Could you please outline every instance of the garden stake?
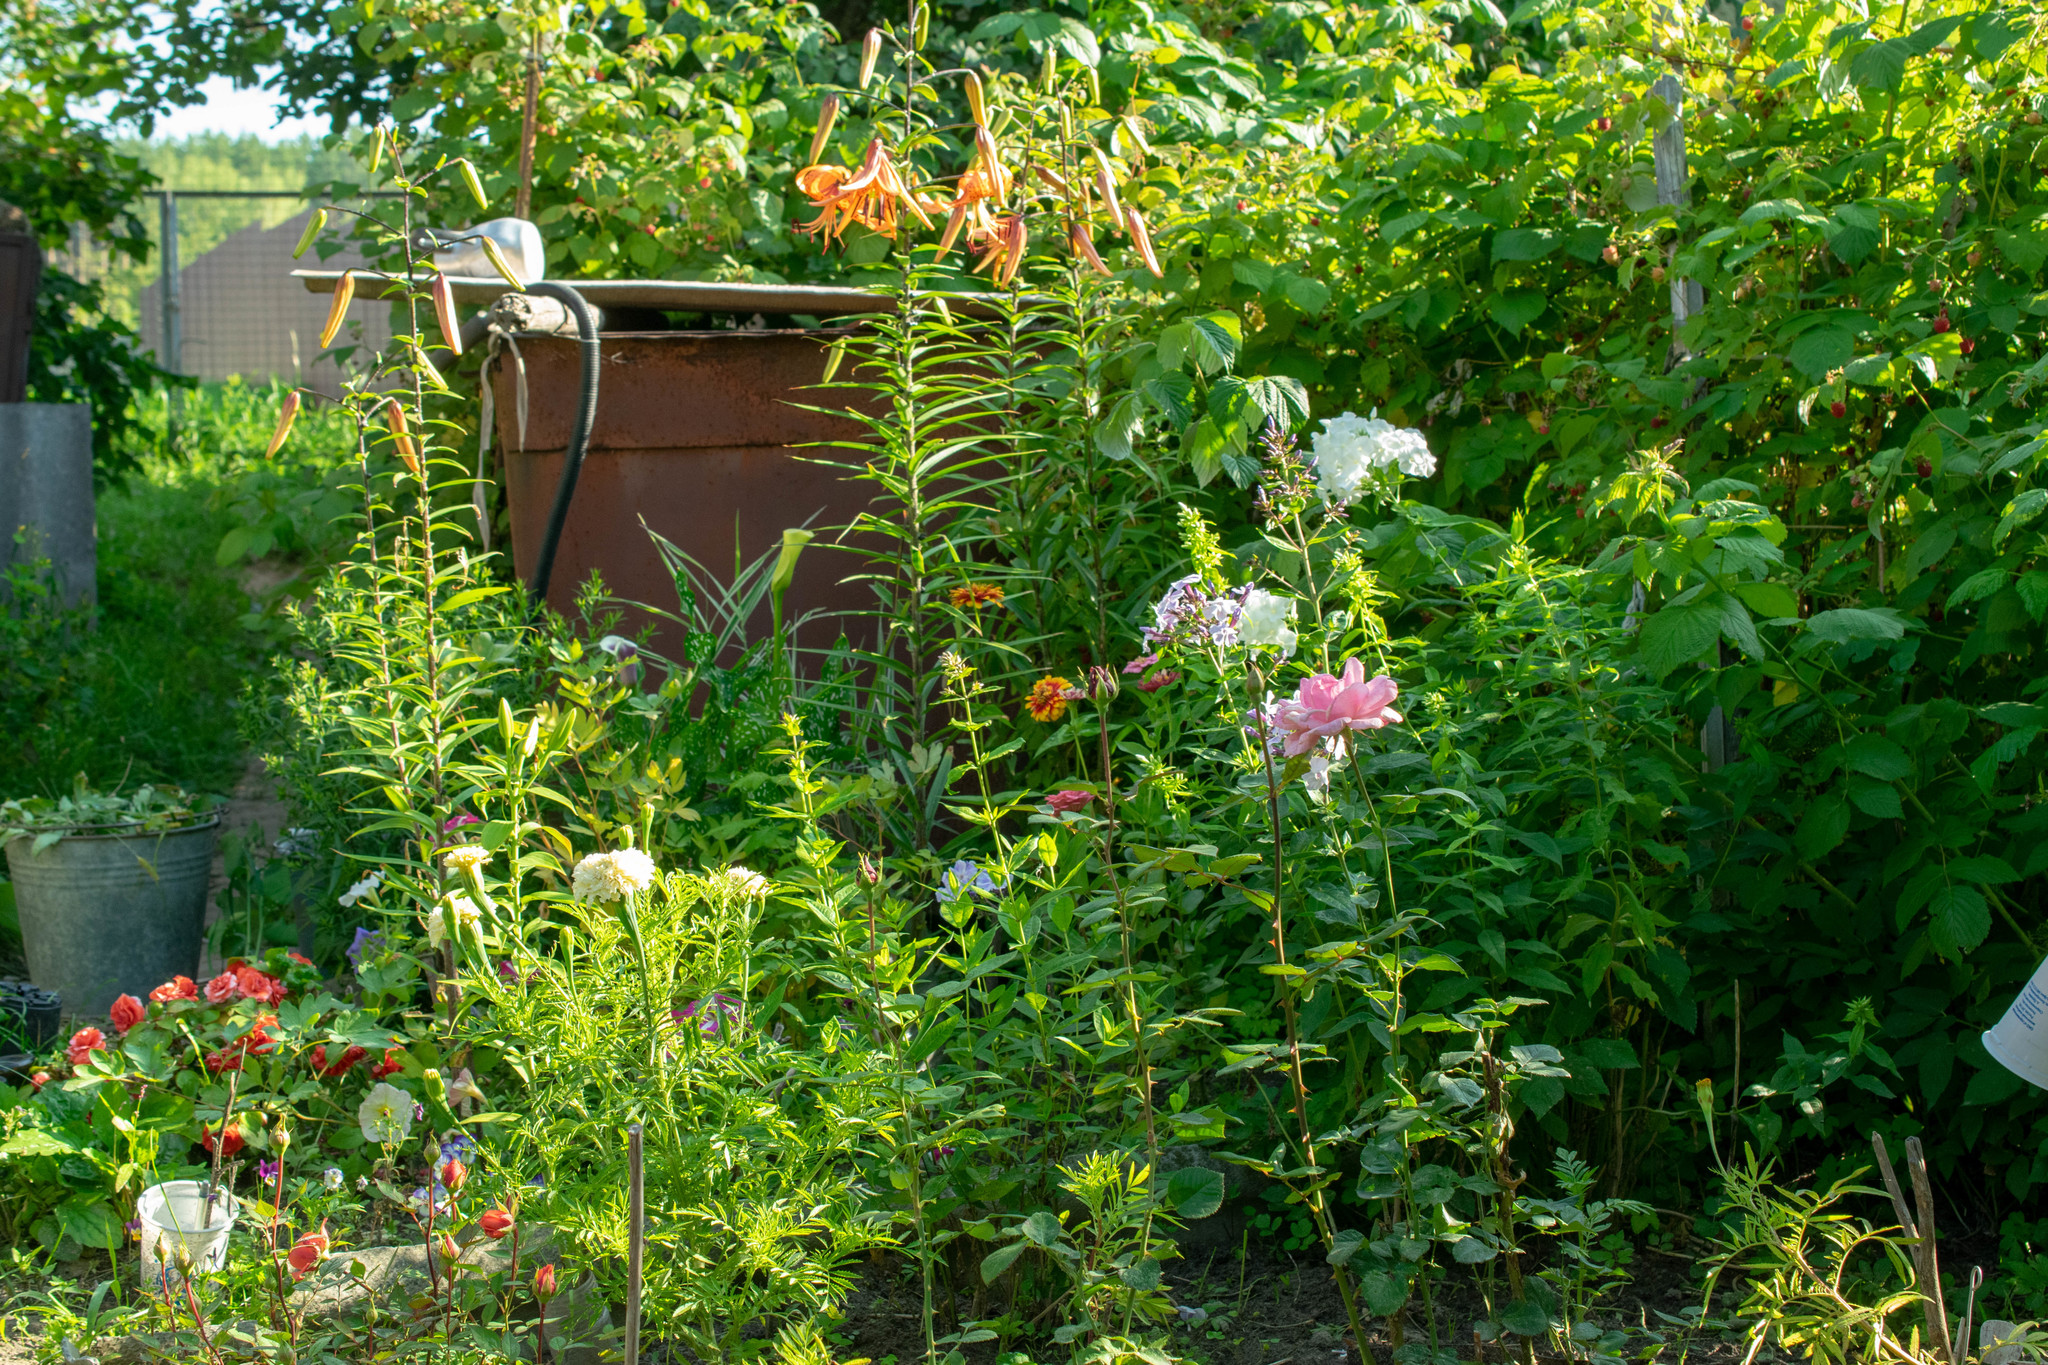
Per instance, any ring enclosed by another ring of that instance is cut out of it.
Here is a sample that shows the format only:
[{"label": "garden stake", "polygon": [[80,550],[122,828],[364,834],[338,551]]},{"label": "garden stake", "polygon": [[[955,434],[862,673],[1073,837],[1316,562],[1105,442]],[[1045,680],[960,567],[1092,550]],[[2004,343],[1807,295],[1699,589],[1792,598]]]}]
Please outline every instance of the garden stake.
[{"label": "garden stake", "polygon": [[1916,1221],[1923,1247],[1927,1274],[1928,1322],[1933,1348],[1954,1365],[1963,1365],[1950,1336],[1939,1275],[1934,1203],[1920,1138],[1913,1136],[1906,1139],[1906,1157],[1915,1197]]},{"label": "garden stake", "polygon": [[641,1296],[644,1247],[644,1185],[642,1124],[635,1122],[628,1127],[629,1190],[629,1256],[624,1357],[626,1365],[638,1365]]},{"label": "garden stake", "polygon": [[1984,1274],[1980,1265],[1972,1269],[1966,1303],[1966,1309],[1957,1343],[1958,1347],[1966,1359],[1972,1337],[1975,1298],[1983,1282]]}]

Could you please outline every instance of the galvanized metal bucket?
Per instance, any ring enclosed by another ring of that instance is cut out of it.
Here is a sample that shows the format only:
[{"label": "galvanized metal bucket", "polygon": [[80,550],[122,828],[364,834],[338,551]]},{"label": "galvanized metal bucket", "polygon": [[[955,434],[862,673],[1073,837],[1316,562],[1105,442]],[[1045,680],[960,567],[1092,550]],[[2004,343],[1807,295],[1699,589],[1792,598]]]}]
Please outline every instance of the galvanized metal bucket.
[{"label": "galvanized metal bucket", "polygon": [[197,974],[214,847],[220,823],[218,817],[168,833],[74,833],[36,854],[27,835],[8,841],[6,850],[30,977],[37,985],[60,992],[67,1012],[77,1018],[100,1018],[121,993],[142,997],[175,974]]}]

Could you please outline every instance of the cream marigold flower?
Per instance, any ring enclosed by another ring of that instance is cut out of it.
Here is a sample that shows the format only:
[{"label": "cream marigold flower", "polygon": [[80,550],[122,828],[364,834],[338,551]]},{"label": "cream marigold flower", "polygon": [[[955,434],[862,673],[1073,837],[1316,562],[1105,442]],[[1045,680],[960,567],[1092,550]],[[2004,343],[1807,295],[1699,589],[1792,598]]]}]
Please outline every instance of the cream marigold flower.
[{"label": "cream marigold flower", "polygon": [[481,921],[481,910],[467,895],[456,894],[449,897],[445,905],[436,905],[429,913],[426,920],[426,928],[430,944],[436,948],[440,947],[448,935],[448,912],[453,912],[457,932],[474,931]]},{"label": "cream marigold flower", "polygon": [[743,866],[735,864],[719,870],[705,879],[707,889],[717,898],[730,901],[762,898],[768,894],[772,885],[768,878]]},{"label": "cream marigold flower", "polygon": [[658,874],[654,861],[641,850],[628,848],[586,855],[577,865],[572,876],[572,892],[576,899],[591,903],[604,903],[621,899],[644,891],[651,887]]},{"label": "cream marigold flower", "polygon": [[468,871],[480,868],[488,859],[489,851],[478,845],[460,845],[445,850],[443,854],[443,868],[449,872]]}]

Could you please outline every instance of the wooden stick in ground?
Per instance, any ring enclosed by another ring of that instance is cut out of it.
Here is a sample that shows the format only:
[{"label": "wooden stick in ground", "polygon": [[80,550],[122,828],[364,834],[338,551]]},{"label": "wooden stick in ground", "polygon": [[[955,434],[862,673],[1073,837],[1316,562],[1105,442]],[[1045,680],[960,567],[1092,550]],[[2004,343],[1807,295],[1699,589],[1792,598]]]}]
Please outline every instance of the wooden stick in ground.
[{"label": "wooden stick in ground", "polygon": [[1939,1275],[1935,1213],[1931,1186],[1919,1137],[1915,1136],[1906,1140],[1906,1158],[1914,1190],[1916,1221],[1925,1258],[1926,1281],[1923,1293],[1926,1298],[1930,1344],[1938,1355],[1956,1365],[1963,1365],[1951,1337]]},{"label": "wooden stick in ground", "polygon": [[[1882,1134],[1872,1133],[1872,1144],[1882,1180],[1892,1201],[1896,1217],[1902,1230],[1911,1243],[1910,1248],[1916,1281],[1924,1287],[1932,1278],[1927,1240],[1921,1237],[1918,1226],[1909,1208],[1889,1156]],[[1930,1308],[1928,1312],[1930,1346],[1935,1342],[1932,1324],[1935,1315]]]},{"label": "wooden stick in ground", "polygon": [[641,1297],[644,1245],[644,1177],[642,1124],[634,1123],[628,1127],[629,1163],[629,1255],[624,1357],[626,1365],[638,1365]]}]

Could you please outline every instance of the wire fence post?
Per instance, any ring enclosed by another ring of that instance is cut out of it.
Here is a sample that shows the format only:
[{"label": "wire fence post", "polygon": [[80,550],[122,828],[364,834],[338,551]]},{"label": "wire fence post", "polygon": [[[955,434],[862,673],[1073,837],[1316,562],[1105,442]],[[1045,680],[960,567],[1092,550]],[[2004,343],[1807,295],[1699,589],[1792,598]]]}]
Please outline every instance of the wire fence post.
[{"label": "wire fence post", "polygon": [[[174,373],[182,373],[180,317],[181,307],[180,288],[178,208],[176,192],[165,188],[160,197],[160,266],[163,352],[158,361],[163,368]],[[171,438],[175,439],[181,408],[181,391],[173,386],[167,394]]]}]

